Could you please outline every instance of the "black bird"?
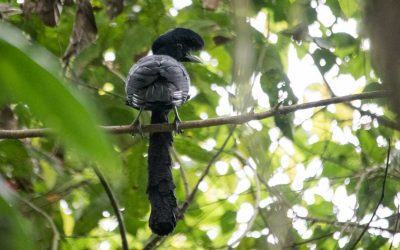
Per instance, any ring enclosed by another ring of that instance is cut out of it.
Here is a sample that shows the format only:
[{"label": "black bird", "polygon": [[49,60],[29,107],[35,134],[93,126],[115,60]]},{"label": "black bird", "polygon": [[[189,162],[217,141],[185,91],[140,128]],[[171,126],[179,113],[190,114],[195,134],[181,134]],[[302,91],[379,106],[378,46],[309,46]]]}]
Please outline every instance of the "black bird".
[{"label": "black bird", "polygon": [[[201,50],[204,45],[203,39],[196,33],[191,30],[182,28],[177,28],[167,32],[156,39],[152,46],[153,55],[142,58],[130,69],[126,82],[125,88],[127,96],[127,104],[139,110],[140,110],[138,115],[133,123],[136,126],[140,126],[139,117],[143,110],[148,110],[152,111],[151,124],[162,123],[168,123],[168,113],[173,109],[175,113],[175,120],[176,130],[179,131],[178,127],[180,119],[176,108],[185,103],[189,98],[188,91],[189,93],[190,78],[185,68],[180,62],[201,62],[198,58],[190,54],[191,51]],[[175,187],[171,170],[172,162],[170,154],[170,150],[173,140],[171,132],[151,133],[148,154],[148,186],[147,191],[151,206],[151,212],[149,223],[151,230],[155,233],[162,236],[171,233],[175,227],[177,219],[179,215],[175,193]]]}]

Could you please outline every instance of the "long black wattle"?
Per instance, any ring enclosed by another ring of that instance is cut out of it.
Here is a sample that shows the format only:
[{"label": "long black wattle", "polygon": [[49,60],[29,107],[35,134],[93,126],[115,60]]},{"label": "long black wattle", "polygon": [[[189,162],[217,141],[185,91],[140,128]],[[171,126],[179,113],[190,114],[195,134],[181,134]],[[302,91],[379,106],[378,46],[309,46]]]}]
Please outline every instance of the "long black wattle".
[{"label": "long black wattle", "polygon": [[[174,190],[175,190],[171,168],[172,168],[172,162],[170,154],[170,147],[172,146],[173,138],[171,132],[164,132],[160,133],[152,133],[150,136],[150,140],[148,152],[148,190],[147,188],[148,195],[151,205],[151,213],[149,223],[151,230],[156,234],[163,236],[172,232],[175,227],[178,214],[178,208]],[[158,110],[152,111],[151,124],[161,123],[168,123],[168,110]]]}]

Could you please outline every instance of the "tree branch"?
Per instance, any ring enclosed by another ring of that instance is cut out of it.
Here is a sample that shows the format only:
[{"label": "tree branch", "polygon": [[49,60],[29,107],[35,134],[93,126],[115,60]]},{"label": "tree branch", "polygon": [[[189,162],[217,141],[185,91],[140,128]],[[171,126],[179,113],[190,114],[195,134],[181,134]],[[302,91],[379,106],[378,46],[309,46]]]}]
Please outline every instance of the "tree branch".
[{"label": "tree branch", "polygon": [[332,236],[335,233],[333,232],[330,233],[306,240],[298,242],[296,242],[289,246],[284,247],[284,249],[297,249],[299,246],[313,242],[318,241],[325,238]]},{"label": "tree branch", "polygon": [[190,194],[180,209],[180,215],[179,219],[182,219],[184,214],[189,206],[190,204],[193,200],[198,190],[200,184],[206,176],[207,176],[212,165],[216,160],[225,148],[229,140],[232,136],[236,126],[235,126],[233,127],[232,127],[228,135],[223,144],[220,148],[213,156],[206,167],[201,176],[198,180],[195,186]]},{"label": "tree branch", "polygon": [[372,118],[377,120],[379,124],[381,124],[386,127],[396,130],[400,131],[400,125],[399,123],[387,118],[383,116],[379,116],[368,111],[362,110],[362,108],[358,107],[355,106],[349,103],[347,105],[352,108],[360,112],[361,115],[366,115],[371,117]]},{"label": "tree branch", "polygon": [[[367,99],[382,98],[387,96],[389,92],[383,91],[373,91],[371,92],[363,93],[331,98],[312,102],[287,106],[283,106],[263,112],[256,113],[252,112],[234,116],[213,118],[205,120],[198,120],[182,122],[180,125],[180,129],[185,129],[200,128],[231,124],[242,124],[254,120],[262,120],[277,115],[282,115],[294,112],[294,111],[318,107],[334,104]],[[0,130],[0,139],[17,139],[37,137],[43,137],[48,135],[53,131],[48,128],[43,128],[41,129],[7,130]],[[119,134],[136,133],[138,132],[136,128],[130,125],[120,125],[118,126],[101,126],[105,131],[111,134]],[[142,132],[145,133],[162,132],[173,131],[175,128],[174,124],[153,124],[151,125],[146,125],[142,127]]]},{"label": "tree branch", "polygon": [[382,187],[380,198],[369,221],[368,222],[365,226],[361,233],[354,243],[352,245],[350,248],[350,249],[354,249],[362,238],[365,233],[368,229],[370,224],[375,216],[378,209],[384,198],[386,182],[388,172],[390,156],[391,148],[391,142],[389,138],[388,140],[388,148],[386,161],[386,165]]},{"label": "tree branch", "polygon": [[[341,222],[334,220],[329,220],[321,218],[311,217],[305,217],[297,215],[295,215],[295,218],[298,219],[302,219],[307,221],[311,223],[320,223],[335,226],[345,227],[349,227],[363,229],[365,228],[365,225],[354,222]],[[368,228],[369,229],[374,229],[388,232],[394,234],[395,234],[395,230],[389,228],[385,228],[374,226],[369,225]]]},{"label": "tree branch", "polygon": [[[225,148],[229,140],[232,136],[236,126],[233,126],[230,130],[230,131],[227,137],[222,145],[219,149],[213,156],[206,167],[196,184],[192,191],[188,196],[183,204],[179,209],[180,213],[179,217],[177,217],[177,221],[183,219],[184,215],[184,214],[193,200],[198,190],[199,186],[202,181],[208,174],[213,164]],[[155,248],[158,243],[162,240],[166,238],[167,237],[158,236],[158,235],[154,237],[144,246],[143,250],[150,250]]]},{"label": "tree branch", "polygon": [[105,190],[108,197],[111,203],[111,205],[117,218],[121,238],[122,248],[124,250],[129,250],[126,234],[125,223],[124,225],[123,217],[120,210],[116,200],[107,182],[102,174],[97,167],[93,166],[93,169],[95,173],[99,179],[101,184]]},{"label": "tree branch", "polygon": [[43,216],[48,222],[53,232],[53,237],[52,241],[51,250],[57,250],[58,248],[58,243],[60,238],[60,234],[52,218],[44,211],[35,205],[31,202],[18,195],[15,196],[34,210]]},{"label": "tree branch", "polygon": [[172,148],[172,154],[174,157],[174,159],[179,165],[180,174],[183,182],[185,193],[185,199],[187,199],[189,195],[189,187],[185,172],[184,168],[183,170],[183,165],[179,157],[174,148]]},{"label": "tree branch", "polygon": [[[350,103],[346,103],[347,106],[360,112],[361,115],[365,115],[369,116],[374,119],[375,119],[381,124],[384,126],[400,131],[400,124],[382,116],[379,116],[368,111],[364,111],[361,107],[357,107]],[[319,67],[317,67],[318,70],[323,80],[325,85],[330,93],[331,97],[337,97],[337,96],[331,87],[330,84],[326,78],[324,73],[323,73]],[[310,53],[309,54],[313,59],[315,65],[319,65],[318,64],[315,60]]]}]

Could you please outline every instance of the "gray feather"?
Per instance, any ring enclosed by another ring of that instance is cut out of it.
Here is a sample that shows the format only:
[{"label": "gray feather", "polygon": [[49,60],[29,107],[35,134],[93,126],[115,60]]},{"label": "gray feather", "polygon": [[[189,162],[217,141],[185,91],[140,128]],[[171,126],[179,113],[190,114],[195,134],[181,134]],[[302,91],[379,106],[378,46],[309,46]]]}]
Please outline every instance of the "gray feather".
[{"label": "gray feather", "polygon": [[168,109],[172,108],[174,106],[180,106],[187,101],[190,83],[190,78],[184,66],[172,57],[165,55],[152,55],[140,59],[131,69],[126,80],[125,87],[127,95],[127,103],[131,106],[138,109],[143,108],[149,110],[153,110],[162,107]]}]

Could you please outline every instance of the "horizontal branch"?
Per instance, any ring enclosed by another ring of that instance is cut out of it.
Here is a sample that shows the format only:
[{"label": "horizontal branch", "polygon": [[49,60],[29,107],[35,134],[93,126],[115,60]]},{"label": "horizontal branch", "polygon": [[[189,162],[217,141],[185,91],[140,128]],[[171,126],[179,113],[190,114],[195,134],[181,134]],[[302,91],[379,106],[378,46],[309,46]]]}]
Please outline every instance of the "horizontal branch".
[{"label": "horizontal branch", "polygon": [[[295,218],[300,219],[307,221],[311,223],[318,223],[330,225],[335,226],[346,227],[350,227],[357,228],[361,230],[363,230],[366,226],[365,224],[361,224],[354,222],[341,222],[333,220],[329,220],[321,218],[298,216],[300,215],[295,215]],[[373,229],[388,232],[392,234],[396,234],[397,233],[394,229],[386,228],[375,226],[368,225],[367,229]]]},{"label": "horizontal branch", "polygon": [[[261,120],[275,115],[286,114],[299,110],[325,106],[332,104],[342,103],[357,100],[380,98],[386,97],[388,93],[384,91],[374,91],[370,92],[339,97],[335,97],[328,99],[306,103],[287,106],[283,106],[263,112],[256,113],[252,112],[234,116],[213,118],[202,120],[187,121],[180,124],[180,129],[185,129],[200,128],[232,124],[242,124],[254,120]],[[0,139],[17,139],[37,137],[43,137],[48,135],[53,131],[48,128],[43,128],[41,129],[6,130],[0,130]],[[121,125],[117,126],[101,126],[105,131],[111,134],[124,134],[129,133],[133,134],[138,132],[136,128],[129,125]],[[144,133],[173,131],[175,127],[173,124],[154,124],[142,126],[142,132]]]}]

